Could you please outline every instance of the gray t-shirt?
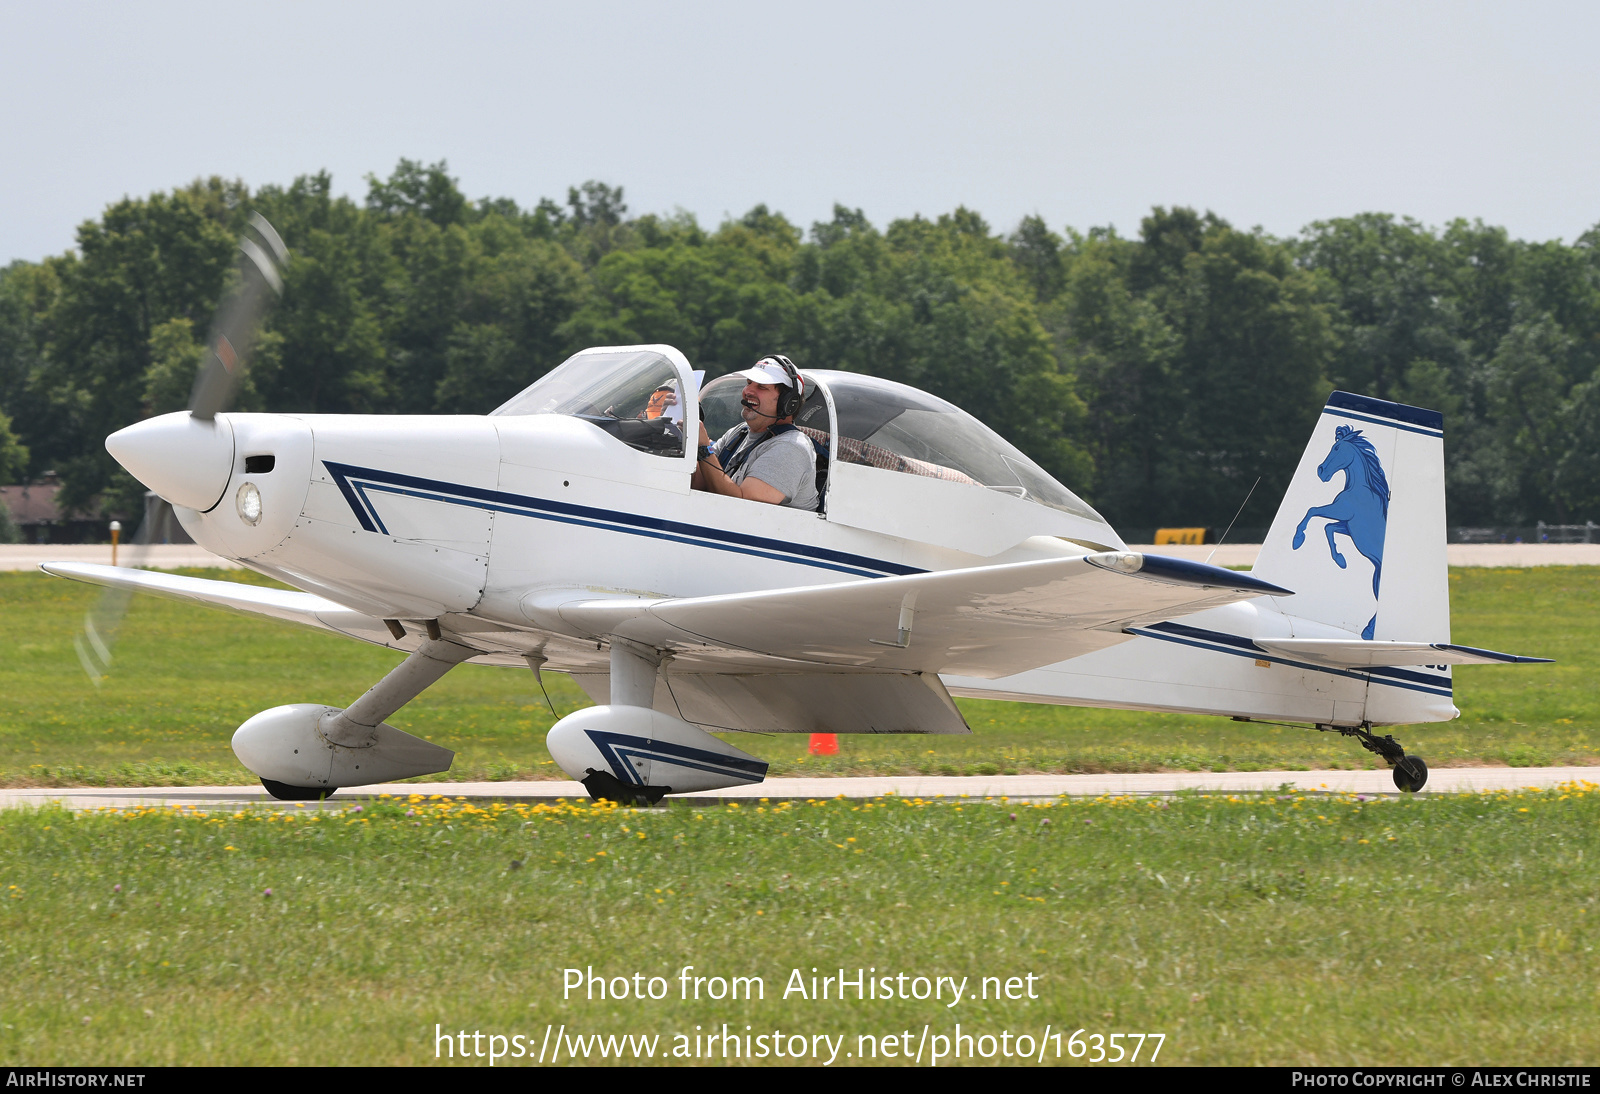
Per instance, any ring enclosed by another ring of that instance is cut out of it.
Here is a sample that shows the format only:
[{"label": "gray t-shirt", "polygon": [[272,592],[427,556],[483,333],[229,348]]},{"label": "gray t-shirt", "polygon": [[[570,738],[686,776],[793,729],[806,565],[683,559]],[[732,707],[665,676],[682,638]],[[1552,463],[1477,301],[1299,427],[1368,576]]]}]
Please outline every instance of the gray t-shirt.
[{"label": "gray t-shirt", "polygon": [[715,445],[719,463],[725,466],[737,451],[755,445],[756,449],[729,477],[737,484],[752,476],[784,494],[783,506],[809,511],[816,511],[819,498],[816,488],[816,452],[809,438],[796,428],[771,438],[767,431],[750,435],[743,445],[736,445],[744,426],[736,426],[721,437]]}]

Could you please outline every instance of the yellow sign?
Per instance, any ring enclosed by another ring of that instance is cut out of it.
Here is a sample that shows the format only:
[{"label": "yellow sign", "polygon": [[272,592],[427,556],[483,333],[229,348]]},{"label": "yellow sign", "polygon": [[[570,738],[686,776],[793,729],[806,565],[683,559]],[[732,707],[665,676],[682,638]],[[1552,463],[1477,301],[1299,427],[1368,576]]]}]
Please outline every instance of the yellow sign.
[{"label": "yellow sign", "polygon": [[1207,541],[1207,528],[1163,528],[1156,530],[1154,545],[1176,545],[1180,544],[1195,545],[1204,545]]}]

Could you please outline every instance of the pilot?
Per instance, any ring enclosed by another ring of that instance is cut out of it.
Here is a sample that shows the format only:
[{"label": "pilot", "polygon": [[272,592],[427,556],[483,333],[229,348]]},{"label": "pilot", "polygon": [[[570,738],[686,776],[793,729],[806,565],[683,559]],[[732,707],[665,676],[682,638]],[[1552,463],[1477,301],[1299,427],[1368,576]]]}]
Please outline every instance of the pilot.
[{"label": "pilot", "polygon": [[741,398],[743,423],[728,431],[713,445],[702,421],[700,428],[700,455],[691,483],[695,489],[810,511],[817,509],[819,497],[816,487],[816,452],[809,438],[792,423],[805,397],[804,379],[787,356],[772,355],[760,359],[754,366],[736,374],[748,379]]}]

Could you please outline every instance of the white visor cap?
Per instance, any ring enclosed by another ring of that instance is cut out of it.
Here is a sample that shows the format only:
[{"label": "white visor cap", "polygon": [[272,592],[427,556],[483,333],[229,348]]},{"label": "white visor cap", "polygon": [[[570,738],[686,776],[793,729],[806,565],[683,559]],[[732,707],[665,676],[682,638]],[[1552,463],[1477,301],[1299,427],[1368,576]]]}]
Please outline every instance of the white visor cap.
[{"label": "white visor cap", "polygon": [[757,383],[781,386],[792,386],[789,375],[780,365],[767,359],[763,359],[751,368],[737,371],[733,375],[739,375]]}]

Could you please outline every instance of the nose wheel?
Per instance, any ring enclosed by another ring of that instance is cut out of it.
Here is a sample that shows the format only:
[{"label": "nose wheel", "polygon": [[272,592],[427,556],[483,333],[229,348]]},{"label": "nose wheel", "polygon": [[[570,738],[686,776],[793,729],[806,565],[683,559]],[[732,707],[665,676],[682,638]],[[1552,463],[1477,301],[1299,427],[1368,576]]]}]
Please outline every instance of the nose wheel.
[{"label": "nose wheel", "polygon": [[275,799],[287,801],[317,801],[332,796],[338,788],[324,787],[308,787],[296,786],[261,777],[261,784]]}]

